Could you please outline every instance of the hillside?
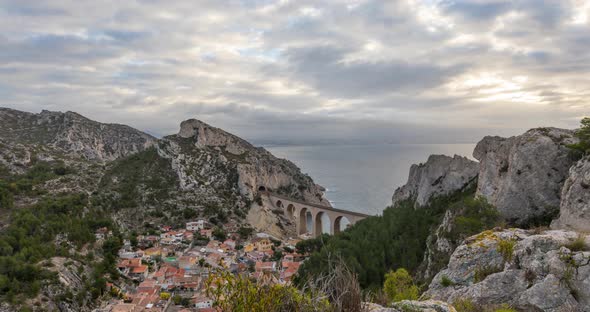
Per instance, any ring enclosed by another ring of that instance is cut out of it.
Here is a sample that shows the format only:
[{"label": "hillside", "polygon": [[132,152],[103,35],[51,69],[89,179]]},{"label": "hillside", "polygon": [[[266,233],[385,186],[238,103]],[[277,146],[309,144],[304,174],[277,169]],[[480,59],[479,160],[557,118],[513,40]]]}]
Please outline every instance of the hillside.
[{"label": "hillside", "polygon": [[[291,234],[295,226],[285,216],[274,212],[257,193],[261,188],[312,202],[326,204],[321,187],[289,161],[277,158],[264,149],[255,147],[241,138],[193,119],[182,122],[179,133],[158,139],[128,126],[96,122],[72,112],[65,113],[44,111],[36,114],[1,108],[0,113],[0,265],[0,311],[13,311],[25,306],[37,306],[47,310],[76,311],[90,311],[98,306],[106,290],[106,281],[120,282],[119,274],[115,267],[118,252],[126,239],[140,233],[152,233],[154,229],[164,225],[184,227],[185,221],[204,218],[221,229],[228,223],[247,228],[259,221],[264,230],[278,237]],[[108,239],[95,237],[97,231],[108,231]]]}]

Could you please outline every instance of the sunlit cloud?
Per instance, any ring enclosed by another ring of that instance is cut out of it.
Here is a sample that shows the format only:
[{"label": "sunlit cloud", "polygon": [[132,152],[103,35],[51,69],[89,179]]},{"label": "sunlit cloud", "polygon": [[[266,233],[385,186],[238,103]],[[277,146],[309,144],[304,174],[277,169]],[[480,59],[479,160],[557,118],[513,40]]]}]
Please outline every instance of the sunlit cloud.
[{"label": "sunlit cloud", "polygon": [[182,119],[199,118],[256,141],[314,140],[439,141],[475,141],[487,133],[513,134],[542,124],[573,128],[590,110],[590,54],[590,0],[546,1],[524,0],[405,0],[397,1],[363,0],[300,1],[272,0],[74,1],[0,0],[0,95],[4,106],[33,111],[44,109],[77,111],[97,120],[125,123],[158,135],[174,133]]}]

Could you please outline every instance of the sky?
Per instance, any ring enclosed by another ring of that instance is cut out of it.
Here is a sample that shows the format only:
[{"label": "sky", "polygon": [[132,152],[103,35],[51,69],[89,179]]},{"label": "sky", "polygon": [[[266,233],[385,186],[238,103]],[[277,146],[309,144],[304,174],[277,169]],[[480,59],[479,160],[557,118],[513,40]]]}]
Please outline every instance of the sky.
[{"label": "sky", "polygon": [[182,120],[196,118],[259,143],[320,143],[343,142],[441,143],[477,142],[484,135],[514,135],[538,126],[575,128],[590,111],[590,0],[468,0],[336,0],[326,1],[288,0],[120,0],[86,1],[0,0],[0,106],[35,112],[43,110],[75,111],[97,121],[127,124],[158,136],[176,133]]}]

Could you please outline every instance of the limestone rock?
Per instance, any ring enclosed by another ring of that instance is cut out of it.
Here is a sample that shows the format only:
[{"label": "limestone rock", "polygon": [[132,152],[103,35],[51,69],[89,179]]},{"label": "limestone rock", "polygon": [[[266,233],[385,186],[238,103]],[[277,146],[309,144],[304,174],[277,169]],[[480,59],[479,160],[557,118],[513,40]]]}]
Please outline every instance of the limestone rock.
[{"label": "limestone rock", "polygon": [[552,228],[567,229],[585,232],[590,232],[590,159],[586,158],[579,161],[576,165],[571,167],[569,171],[569,176],[565,182],[561,194],[560,213],[559,218],[553,221]]},{"label": "limestone rock", "polygon": [[182,188],[189,188],[213,183],[211,180],[225,172],[231,175],[229,182],[238,189],[240,194],[250,199],[254,197],[261,188],[310,202],[330,206],[329,202],[323,197],[324,188],[314,183],[310,177],[302,173],[296,165],[287,160],[277,158],[263,148],[255,147],[246,141],[234,135],[195,119],[189,119],[181,123],[180,132],[176,135],[165,137],[158,146],[161,155],[172,160],[173,167],[179,176]]},{"label": "limestone rock", "polygon": [[573,131],[554,128],[539,128],[530,130],[522,135],[508,138],[494,137],[486,137],[478,143],[474,151],[473,156],[480,161],[477,194],[483,196],[498,209],[501,214],[508,222],[518,225],[525,225],[532,221],[539,220],[549,220],[557,214],[560,203],[560,193],[564,182],[568,175],[568,170],[574,162],[566,145],[577,141],[573,136]]},{"label": "limestone rock", "polygon": [[154,144],[155,138],[145,133],[124,125],[100,123],[86,118],[74,112],[65,113],[46,111],[36,114],[5,108],[0,108],[0,137],[5,144],[25,146],[34,145],[36,153],[39,147],[50,148],[69,155],[90,160],[109,161],[141,151]]},{"label": "limestone rock", "polygon": [[435,300],[415,301],[404,300],[404,301],[399,302],[392,304],[392,307],[384,307],[374,304],[366,304],[366,310],[370,312],[402,312],[406,311],[425,312],[456,312],[456,309],[451,305],[447,303],[440,301]]},{"label": "limestone rock", "polygon": [[411,166],[408,181],[405,185],[397,189],[394,194],[392,200],[394,205],[405,200],[415,200],[416,207],[426,206],[431,199],[438,196],[450,194],[463,188],[477,177],[478,169],[478,163],[467,158],[456,155],[453,157],[442,155],[431,155],[428,159],[426,163],[417,165],[415,164]]},{"label": "limestone rock", "polygon": [[[462,245],[457,248],[451,257],[448,267],[436,275],[425,295],[430,298],[452,303],[460,299],[468,299],[480,306],[491,306],[505,304],[526,311],[590,311],[590,251],[572,251],[565,247],[578,237],[580,233],[564,231],[547,231],[539,233],[517,229],[498,231],[487,231],[466,239]],[[513,246],[502,252],[498,245]],[[590,242],[590,235],[584,235],[586,243]],[[451,285],[442,282],[443,278],[451,281]]]}]

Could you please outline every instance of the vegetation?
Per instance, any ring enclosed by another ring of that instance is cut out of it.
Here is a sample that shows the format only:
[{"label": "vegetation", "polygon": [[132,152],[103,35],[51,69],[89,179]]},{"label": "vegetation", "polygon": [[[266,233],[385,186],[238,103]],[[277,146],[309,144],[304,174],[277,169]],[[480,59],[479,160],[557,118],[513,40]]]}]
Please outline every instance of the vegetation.
[{"label": "vegetation", "polygon": [[116,195],[116,199],[103,195],[99,202],[109,208],[117,209],[120,208],[131,208],[140,206],[140,200],[147,204],[161,204],[165,199],[169,198],[174,186],[178,184],[177,177],[171,169],[171,165],[169,161],[159,156],[155,148],[152,147],[143,151],[117,161],[113,165],[105,174],[100,183],[101,190],[113,190]]},{"label": "vegetation", "polygon": [[[378,289],[384,284],[385,273],[394,268],[404,268],[410,272],[415,272],[422,260],[426,249],[426,241],[433,228],[439,224],[445,211],[451,206],[458,202],[472,203],[468,199],[473,198],[474,188],[469,188],[461,192],[447,196],[443,196],[433,200],[431,204],[426,207],[415,209],[412,201],[402,202],[395,206],[385,209],[382,216],[366,218],[344,231],[334,236],[323,236],[310,240],[298,243],[296,247],[299,253],[312,254],[307,261],[302,265],[295,280],[296,284],[301,285],[311,278],[326,273],[329,268],[327,258],[340,257],[352,271],[358,274],[360,285],[364,288]],[[489,226],[492,222],[490,216],[490,221],[483,221],[481,227]],[[482,200],[475,200],[472,205],[481,205]],[[489,215],[488,206],[485,205],[484,214]],[[476,227],[469,226],[470,231]]]},{"label": "vegetation", "polygon": [[579,251],[587,251],[588,247],[585,240],[585,236],[581,234],[579,236],[570,243],[564,246],[574,252]]},{"label": "vegetation", "polygon": [[497,251],[503,256],[504,263],[505,262],[510,262],[512,261],[514,248],[516,244],[516,240],[512,239],[502,239],[498,241]]},{"label": "vegetation", "polygon": [[478,283],[484,280],[489,275],[503,271],[503,268],[499,266],[490,266],[484,265],[486,266],[481,266],[477,267],[474,271],[474,283]]},{"label": "vegetation", "polygon": [[443,287],[447,287],[455,285],[455,284],[448,276],[444,275],[441,278],[441,284]]},{"label": "vegetation", "polygon": [[280,285],[265,286],[261,287],[251,280],[246,277],[240,275],[236,276],[228,272],[223,271],[210,275],[206,282],[206,293],[208,297],[212,298],[215,307],[223,311],[246,312],[287,311],[299,311],[303,312],[310,311],[331,311],[329,302],[322,296],[312,293],[302,293],[293,287]]},{"label": "vegetation", "polygon": [[469,299],[457,299],[452,303],[455,308],[458,312],[481,312],[481,308],[472,301]]},{"label": "vegetation", "polygon": [[292,286],[280,285],[261,285],[249,279],[245,276],[237,276],[225,271],[215,273],[210,275],[205,283],[206,295],[212,299],[215,307],[222,311],[280,311],[320,312],[324,311],[337,312],[343,311],[358,312],[364,311],[361,289],[355,274],[346,267],[339,258],[334,261],[330,261],[330,271],[305,285],[300,290]]},{"label": "vegetation", "polygon": [[457,243],[470,236],[491,228],[498,225],[500,221],[500,216],[495,207],[488,203],[484,197],[465,197],[450,207],[456,217],[453,221],[453,225],[451,231],[447,233],[447,237]]},{"label": "vegetation", "polygon": [[590,117],[586,117],[581,120],[581,124],[580,129],[575,132],[575,136],[579,139],[579,143],[569,145],[568,147],[575,151],[579,152],[583,155],[587,155],[590,151]]},{"label": "vegetation", "polygon": [[[54,257],[65,257],[70,259],[64,264],[72,269],[76,268],[81,275],[83,284],[75,296],[69,291],[59,295],[58,299],[71,302],[75,300],[83,304],[104,294],[106,290],[106,278],[115,279],[119,276],[115,266],[117,252],[122,244],[122,240],[110,218],[103,212],[91,207],[87,194],[60,194],[42,197],[44,193],[34,187],[47,181],[74,172],[61,162],[41,162],[33,159],[34,164],[24,174],[13,175],[5,168],[1,168],[0,181],[0,209],[9,211],[7,225],[0,234],[0,299],[18,305],[28,299],[36,296],[44,285],[58,284],[57,274],[49,270],[53,265],[50,259]],[[117,234],[103,242],[102,261],[94,262],[94,253],[90,252],[85,256],[81,256],[78,252],[82,247],[95,243],[95,230],[106,226]],[[16,196],[34,196],[38,200],[35,205],[11,211]],[[82,276],[83,265],[90,269],[90,274]],[[19,308],[26,310],[26,305]]]},{"label": "vegetation", "polygon": [[398,302],[404,300],[417,300],[419,293],[418,287],[414,283],[412,277],[407,270],[401,268],[395,271],[388,272],[385,277],[385,281],[383,287],[384,291],[388,298],[392,302]]},{"label": "vegetation", "polygon": [[[82,194],[76,195],[66,195],[54,198],[44,199],[31,208],[24,208],[12,213],[10,224],[0,235],[0,295],[13,302],[20,301],[20,297],[35,297],[43,284],[56,282],[55,274],[40,266],[39,262],[55,256],[71,257],[70,244],[77,248],[89,243],[93,243],[95,239],[94,235],[95,229],[106,226],[113,228],[110,219],[100,214],[85,210],[88,200],[86,196]],[[97,296],[105,289],[102,277],[103,273],[112,272],[115,262],[115,256],[119,246],[112,242],[108,241],[104,243],[105,253],[104,261],[96,265],[94,282],[88,285],[88,291]],[[47,242],[53,242],[58,235],[62,238],[57,246]]]}]

